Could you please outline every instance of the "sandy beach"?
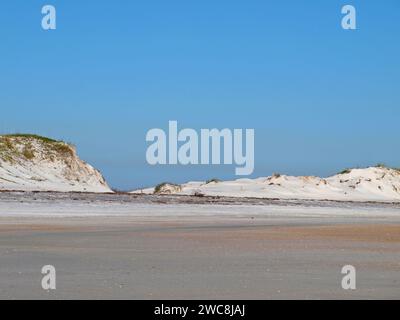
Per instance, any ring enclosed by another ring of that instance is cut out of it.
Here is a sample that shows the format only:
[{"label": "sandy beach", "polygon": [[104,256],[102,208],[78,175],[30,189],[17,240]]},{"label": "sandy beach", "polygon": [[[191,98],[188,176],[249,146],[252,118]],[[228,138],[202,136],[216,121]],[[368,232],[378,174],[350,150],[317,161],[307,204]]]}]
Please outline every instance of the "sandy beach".
[{"label": "sandy beach", "polygon": [[[213,200],[220,203],[207,204],[211,199],[160,197],[163,201],[150,197],[113,197],[96,195],[90,196],[58,194],[31,194],[1,193],[0,198],[0,299],[373,299],[398,299],[400,295],[400,208],[398,204],[368,204],[324,202],[273,202],[260,204],[249,199],[243,202],[226,199]],[[341,268],[349,263],[357,268],[357,290],[347,292],[341,288]],[[57,290],[45,291],[41,288],[41,267],[48,264],[54,265],[57,272]]]}]

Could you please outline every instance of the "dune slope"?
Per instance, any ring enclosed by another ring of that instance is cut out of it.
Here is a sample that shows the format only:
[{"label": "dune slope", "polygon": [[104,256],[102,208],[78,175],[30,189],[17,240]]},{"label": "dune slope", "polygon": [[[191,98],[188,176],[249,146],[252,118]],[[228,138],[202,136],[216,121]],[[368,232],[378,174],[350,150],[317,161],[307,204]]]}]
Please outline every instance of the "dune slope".
[{"label": "dune slope", "polygon": [[75,148],[67,143],[33,135],[4,135],[0,137],[0,190],[44,191],[53,191],[68,192],[72,191],[81,192],[112,192],[100,172],[88,164],[83,161],[77,156]]},{"label": "dune slope", "polygon": [[[268,177],[253,179],[240,179],[232,181],[214,181],[209,183],[201,182],[190,182],[182,185],[180,191],[174,192],[176,194],[218,196],[243,197],[269,198],[288,199],[306,199],[327,200],[350,201],[379,201],[400,202],[400,170],[381,167],[368,167],[370,168],[346,170],[345,172],[327,178],[323,178],[311,176],[302,176],[298,177],[283,175],[276,175]],[[153,193],[154,188],[134,191],[134,193]]]}]

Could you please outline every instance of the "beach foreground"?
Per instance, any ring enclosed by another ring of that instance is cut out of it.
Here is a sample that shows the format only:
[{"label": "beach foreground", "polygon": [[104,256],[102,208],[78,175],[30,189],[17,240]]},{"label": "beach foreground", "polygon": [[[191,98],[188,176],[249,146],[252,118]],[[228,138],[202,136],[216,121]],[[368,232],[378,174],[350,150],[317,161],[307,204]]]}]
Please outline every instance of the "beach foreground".
[{"label": "beach foreground", "polygon": [[[379,204],[295,201],[273,201],[261,203],[257,200],[204,199],[169,197],[124,197],[95,195],[0,193],[0,299],[252,299],[398,299],[400,295],[400,204]],[[344,265],[353,265],[357,271],[357,290],[346,291],[341,288],[342,277],[341,270]],[[57,290],[45,291],[41,286],[43,265],[53,265],[57,272]]]}]

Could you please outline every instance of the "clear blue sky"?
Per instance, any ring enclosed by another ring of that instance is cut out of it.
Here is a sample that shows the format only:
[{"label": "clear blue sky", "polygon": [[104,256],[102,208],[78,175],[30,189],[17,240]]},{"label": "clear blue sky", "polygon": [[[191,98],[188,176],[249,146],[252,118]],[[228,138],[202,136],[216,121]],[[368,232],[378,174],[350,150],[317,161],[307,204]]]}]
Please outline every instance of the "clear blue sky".
[{"label": "clear blue sky", "polygon": [[[217,177],[224,179],[235,178],[233,167],[217,166],[148,166],[145,159],[146,144],[145,135],[150,128],[166,128],[169,120],[178,120],[180,127],[203,128],[254,128],[256,132],[256,159],[254,177],[273,173],[329,175],[345,167],[373,165],[378,162],[400,167],[400,2],[396,0],[328,1],[314,0],[302,1],[172,0],[142,1],[8,0],[1,3],[0,18],[0,131],[35,133],[66,140],[75,144],[81,157],[102,171],[111,186],[123,189],[152,185],[161,181],[183,182],[189,180]],[[57,8],[57,31],[41,30],[41,6],[52,3]],[[352,3],[357,9],[357,31],[341,30],[341,6]]]}]

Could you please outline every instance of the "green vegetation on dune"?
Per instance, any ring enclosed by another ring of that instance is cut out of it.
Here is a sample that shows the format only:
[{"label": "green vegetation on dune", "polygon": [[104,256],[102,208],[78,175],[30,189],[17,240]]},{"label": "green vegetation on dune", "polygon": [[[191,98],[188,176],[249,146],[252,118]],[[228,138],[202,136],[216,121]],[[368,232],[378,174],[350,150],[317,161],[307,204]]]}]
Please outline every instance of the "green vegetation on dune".
[{"label": "green vegetation on dune", "polygon": [[221,180],[217,178],[212,178],[214,179],[207,180],[205,184],[216,183],[220,183],[221,181]]},{"label": "green vegetation on dune", "polygon": [[5,161],[12,162],[13,156],[17,153],[15,149],[14,143],[13,143],[12,139],[6,136],[0,136],[0,159],[4,160]]},{"label": "green vegetation on dune", "polygon": [[43,142],[49,143],[56,142],[62,142],[64,141],[57,140],[37,135],[38,134],[22,133],[15,133],[11,134],[7,134],[1,136],[3,137],[16,138],[30,138],[42,141]]},{"label": "green vegetation on dune", "polygon": [[64,143],[64,142],[59,140],[55,140],[50,138],[34,134],[29,134],[17,133],[15,134],[10,134],[2,135],[2,137],[19,138],[31,138],[39,140],[46,143]]},{"label": "green vegetation on dune", "polygon": [[154,194],[158,194],[163,192],[170,187],[177,190],[181,189],[181,186],[177,184],[166,182],[164,182],[157,185],[154,190]]},{"label": "green vegetation on dune", "polygon": [[378,168],[383,168],[390,169],[400,172],[400,168],[392,167],[385,165],[387,164],[381,163],[379,163],[374,166]]},{"label": "green vegetation on dune", "polygon": [[33,148],[31,144],[26,144],[23,149],[22,153],[25,158],[29,160],[32,160],[35,156],[35,152],[34,154]]},{"label": "green vegetation on dune", "polygon": [[40,154],[40,158],[46,158],[52,161],[57,158],[66,159],[74,154],[73,146],[61,141],[33,134],[24,134],[18,133],[16,134],[10,134],[0,135],[0,158],[1,160],[13,163],[15,160],[20,159],[32,160]]},{"label": "green vegetation on dune", "polygon": [[[400,173],[400,168],[392,167],[388,166],[383,163],[379,163],[371,167],[385,169],[389,169],[394,170]],[[338,173],[339,174],[350,174],[353,169],[352,169],[347,168]],[[362,167],[358,167],[354,169],[364,169]]]},{"label": "green vegetation on dune", "polygon": [[340,172],[337,174],[347,174],[351,173],[351,169],[345,169]]}]

